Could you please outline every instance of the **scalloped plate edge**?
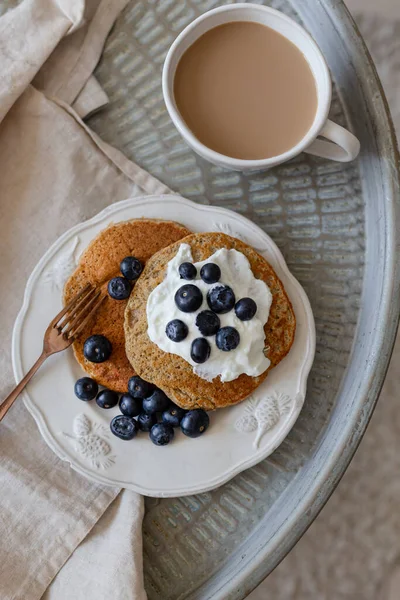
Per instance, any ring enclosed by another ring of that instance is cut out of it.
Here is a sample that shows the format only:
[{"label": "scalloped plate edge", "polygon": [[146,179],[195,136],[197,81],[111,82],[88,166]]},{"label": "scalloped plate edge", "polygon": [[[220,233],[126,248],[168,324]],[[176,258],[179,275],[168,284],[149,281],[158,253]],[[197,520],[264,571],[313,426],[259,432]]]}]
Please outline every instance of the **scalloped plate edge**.
[{"label": "scalloped plate edge", "polygon": [[228,209],[212,206],[197,204],[178,195],[168,194],[136,197],[121,201],[110,205],[93,217],[71,228],[59,237],[44,254],[33,270],[27,282],[22,306],[14,324],[12,339],[12,365],[16,382],[20,381],[24,374],[19,349],[20,336],[34,286],[45,265],[67,241],[89,227],[100,223],[112,215],[126,208],[138,208],[142,203],[169,202],[178,202],[200,212],[208,212],[221,215],[238,222],[243,222],[259,236],[265,239],[269,252],[272,251],[278,266],[296,288],[308,319],[308,346],[306,350],[307,359],[303,362],[300,374],[300,391],[296,398],[292,409],[281,434],[247,460],[204,484],[187,488],[177,489],[172,492],[162,492],[125,481],[115,480],[92,471],[76,462],[72,454],[67,453],[59,444],[49,429],[45,417],[26,391],[22,394],[25,405],[35,420],[41,435],[52,451],[62,460],[69,463],[74,470],[94,482],[130,489],[144,495],[155,497],[172,497],[202,493],[216,488],[230,480],[241,472],[255,465],[272,454],[287,436],[297,419],[304,403],[306,391],[307,378],[313,362],[316,342],[315,325],[312,310],[307,296],[301,285],[291,273],[280,250],[269,236],[250,220]]}]

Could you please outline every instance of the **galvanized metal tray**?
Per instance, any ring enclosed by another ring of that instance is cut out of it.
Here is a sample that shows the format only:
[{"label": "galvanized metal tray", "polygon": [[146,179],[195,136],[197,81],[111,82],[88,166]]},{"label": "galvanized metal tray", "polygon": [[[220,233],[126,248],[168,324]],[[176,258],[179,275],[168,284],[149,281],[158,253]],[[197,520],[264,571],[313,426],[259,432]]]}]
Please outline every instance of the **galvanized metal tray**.
[{"label": "galvanized metal tray", "polygon": [[280,448],[269,458],[214,492],[180,499],[148,500],[144,528],[145,586],[150,600],[242,599],[277,565],[314,519],[337,484],[364,433],[382,385],[394,341],[399,311],[399,267],[396,257],[399,229],[399,189],[398,156],[388,110],[374,67],[350,16],[341,0],[274,0],[266,3],[301,21],[314,37],[327,58],[335,86],[331,117],[354,131],[363,146],[359,161],[345,165],[303,155],[290,163],[267,172],[243,176],[211,166],[193,154],[179,137],[164,108],[161,91],[161,67],[167,50],[177,33],[196,16],[222,2],[195,0],[132,0],[113,27],[95,74],[111,100],[107,109],[89,119],[89,125],[101,136],[182,195],[198,202],[228,207],[249,217],[275,239],[292,271],[306,289],[313,308],[317,329],[317,354],[309,381],[306,403],[297,424]]}]

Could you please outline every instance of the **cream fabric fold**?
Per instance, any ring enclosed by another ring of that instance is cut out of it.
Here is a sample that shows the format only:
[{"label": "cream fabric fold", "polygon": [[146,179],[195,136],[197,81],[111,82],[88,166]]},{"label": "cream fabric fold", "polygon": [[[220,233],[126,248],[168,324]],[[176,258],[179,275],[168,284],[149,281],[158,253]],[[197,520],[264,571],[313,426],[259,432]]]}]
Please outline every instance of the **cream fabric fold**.
[{"label": "cream fabric fold", "polygon": [[123,491],[109,507],[90,533],[77,548],[65,565],[58,574],[44,595],[42,600],[86,600],[90,599],[105,600],[146,600],[143,583],[141,532],[140,530],[143,516],[143,502],[139,495]]},{"label": "cream fabric fold", "polygon": [[101,87],[96,78],[92,74],[87,81],[72,105],[72,109],[78,114],[80,118],[84,119],[95,113],[108,104],[108,97]]},{"label": "cream fabric fold", "polygon": [[16,100],[35,76],[62,38],[79,26],[83,16],[85,0],[25,0],[20,5],[4,14],[0,19],[0,122]]},{"label": "cream fabric fold", "polygon": [[100,57],[105,39],[119,13],[126,5],[129,0],[87,0],[84,10],[83,26],[65,39],[61,40],[54,52],[38,74],[33,83],[35,87],[71,105],[74,102],[92,73]]}]

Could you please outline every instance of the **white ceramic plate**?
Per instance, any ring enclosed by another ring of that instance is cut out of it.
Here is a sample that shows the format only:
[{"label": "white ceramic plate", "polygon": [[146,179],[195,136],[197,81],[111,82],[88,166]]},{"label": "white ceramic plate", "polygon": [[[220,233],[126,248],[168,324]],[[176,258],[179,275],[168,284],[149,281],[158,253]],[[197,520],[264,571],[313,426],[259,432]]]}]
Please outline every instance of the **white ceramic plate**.
[{"label": "white ceramic plate", "polygon": [[174,195],[130,199],[110,206],[95,217],[65,233],[46,253],[34,270],[28,282],[23,305],[14,326],[12,356],[16,381],[20,380],[41,352],[43,333],[50,319],[61,309],[63,284],[76,266],[79,255],[99,232],[111,223],[142,217],[168,219],[180,222],[194,232],[221,231],[248,242],[269,261],[281,279],[293,304],[297,322],[295,341],[288,356],[274,369],[253,395],[239,405],[210,413],[211,423],[208,432],[198,439],[189,439],[178,431],[172,444],[165,447],[155,447],[144,433],[128,443],[110,434],[109,423],[119,409],[102,410],[93,402],[83,402],[74,397],[73,384],[83,374],[71,351],[50,358],[30,384],[24,396],[25,404],[35,419],[44,439],[53,451],[80,473],[97,482],[128,488],[145,495],[157,497],[179,496],[202,492],[215,488],[270,455],[284,439],[296,421],[304,401],[307,377],[311,367],[315,350],[315,328],[311,307],[304,291],[289,271],[283,257],[273,241],[253,223],[238,214],[222,208],[198,205]]}]

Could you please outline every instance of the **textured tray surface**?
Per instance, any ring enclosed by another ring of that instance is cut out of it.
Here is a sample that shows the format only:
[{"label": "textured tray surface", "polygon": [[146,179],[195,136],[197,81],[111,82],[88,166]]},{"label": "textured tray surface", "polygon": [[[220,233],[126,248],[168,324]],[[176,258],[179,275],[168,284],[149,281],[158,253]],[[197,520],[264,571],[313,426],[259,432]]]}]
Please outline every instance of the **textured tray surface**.
[{"label": "textured tray surface", "polygon": [[[301,485],[313,463],[317,447],[324,447],[327,456],[343,448],[330,420],[350,359],[360,313],[365,257],[365,204],[368,192],[362,190],[359,168],[366,165],[365,153],[359,163],[343,165],[303,155],[290,163],[264,173],[248,175],[225,171],[204,162],[188,149],[171,123],[163,103],[161,89],[161,69],[167,49],[178,33],[196,16],[221,2],[169,1],[131,2],[118,20],[107,41],[96,75],[110,99],[110,106],[89,120],[89,125],[102,137],[182,195],[198,202],[224,206],[244,214],[261,226],[278,244],[291,270],[303,285],[311,301],[317,326],[317,354],[310,378],[304,410],[288,438],[270,458],[214,492],[188,498],[148,501],[144,529],[144,546],[146,586],[150,600],[162,599],[228,597],[223,590],[224,578],[246,568],[249,590],[260,575],[249,576],[252,569],[246,562],[246,553],[257,555],[257,543],[273,555],[262,575],[275,564],[296,539],[292,536],[277,553],[274,548],[275,535],[287,517],[287,499],[302,498]],[[353,73],[343,73],[343,64],[332,62],[327,49],[333,41],[318,30],[318,18],[327,18],[322,7],[314,3],[315,20],[302,2],[298,2],[304,22],[325,52],[335,80],[337,74],[340,88]],[[344,103],[334,91],[331,119],[348,126]],[[281,10],[299,20],[290,2],[277,0],[265,3]],[[229,598],[243,598],[247,592],[244,576],[235,591],[230,587]],[[317,505],[298,528],[297,535],[313,519]],[[364,132],[364,143],[373,144],[368,125]],[[356,419],[359,405],[349,406],[350,416]],[[314,493],[323,484],[315,479]],[[358,438],[365,425],[359,424]],[[332,475],[331,488],[338,472]]]}]

